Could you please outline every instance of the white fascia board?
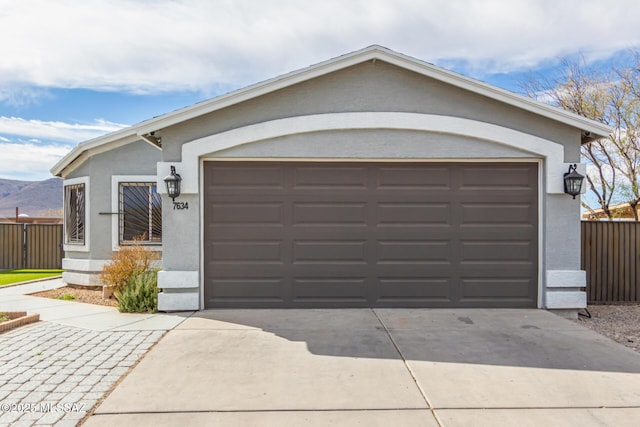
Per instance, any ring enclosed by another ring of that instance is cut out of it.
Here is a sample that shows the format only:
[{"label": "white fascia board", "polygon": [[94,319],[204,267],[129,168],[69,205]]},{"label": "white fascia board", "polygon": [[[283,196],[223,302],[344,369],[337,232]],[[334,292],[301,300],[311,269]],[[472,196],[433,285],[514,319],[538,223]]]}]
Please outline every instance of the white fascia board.
[{"label": "white fascia board", "polygon": [[275,78],[172,112],[141,123],[135,127],[143,134],[161,129],[268,93],[370,60],[380,60],[443,82],[496,100],[513,106],[592,133],[596,136],[606,137],[615,130],[611,127],[564,110],[459,74],[379,46],[373,46],[323,62],[304,69],[291,72]]},{"label": "white fascia board", "polygon": [[213,98],[155,118],[141,123],[138,128],[140,133],[146,133],[158,130],[224,108],[303,82],[336,71],[373,59],[383,59],[367,49],[355,52],[295,71]]},{"label": "white fascia board", "polygon": [[466,90],[577,128],[581,130],[590,132],[595,136],[606,137],[615,130],[611,127],[535,100],[444,69],[420,60],[395,52],[380,46],[375,45],[350,53],[243,88],[142,122],[138,124],[80,144],[76,147],[52,168],[51,172],[56,176],[61,176],[67,166],[83,153],[102,145],[108,144],[122,138],[141,138],[141,136],[211,112],[261,96],[274,91],[371,60],[380,60]]},{"label": "white fascia board", "polygon": [[519,108],[566,124],[601,137],[607,137],[614,131],[613,127],[598,122],[568,111],[498,87],[436,66],[399,53],[386,51],[394,56],[387,59],[380,58],[395,65],[458,87],[496,100]]},{"label": "white fascia board", "polygon": [[50,172],[55,176],[59,176],[64,178],[64,175],[69,173],[83,163],[83,161],[92,156],[140,140],[140,139],[133,128],[127,128],[79,144],[75,147],[57,163],[51,168]]}]

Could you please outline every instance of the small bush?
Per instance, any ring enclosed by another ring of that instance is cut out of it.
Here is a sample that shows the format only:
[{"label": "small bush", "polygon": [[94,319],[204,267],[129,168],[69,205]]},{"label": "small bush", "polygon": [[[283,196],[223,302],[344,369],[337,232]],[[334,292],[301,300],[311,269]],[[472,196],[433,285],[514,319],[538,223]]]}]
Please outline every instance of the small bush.
[{"label": "small bush", "polygon": [[60,296],[57,298],[61,300],[70,301],[75,300],[75,296],[70,294],[65,294]]},{"label": "small bush", "polygon": [[118,308],[120,312],[129,313],[145,313],[143,312],[153,313],[157,312],[157,297],[159,290],[157,287],[157,269],[152,271],[134,274],[125,285],[118,290],[115,294],[118,301]]},{"label": "small bush", "polygon": [[5,313],[4,312],[0,312],[0,323],[5,322],[10,320],[9,316]]},{"label": "small bush", "polygon": [[123,247],[118,251],[114,252],[110,263],[105,265],[100,275],[100,281],[106,285],[114,286],[116,291],[121,290],[130,279],[135,275],[141,274],[150,271],[153,262],[159,258],[159,254],[146,247],[136,243],[135,245]]}]

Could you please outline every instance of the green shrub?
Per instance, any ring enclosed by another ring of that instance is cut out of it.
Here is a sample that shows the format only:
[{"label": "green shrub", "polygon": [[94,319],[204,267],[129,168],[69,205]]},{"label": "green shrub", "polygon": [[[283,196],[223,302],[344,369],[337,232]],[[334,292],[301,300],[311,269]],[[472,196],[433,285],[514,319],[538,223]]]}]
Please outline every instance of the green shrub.
[{"label": "green shrub", "polygon": [[0,312],[0,323],[5,322],[11,320],[6,313],[2,312]]},{"label": "green shrub", "polygon": [[157,287],[157,269],[142,273],[135,273],[115,294],[118,301],[118,311],[126,313],[145,313],[143,312],[153,313],[157,312],[157,305],[159,289]]}]

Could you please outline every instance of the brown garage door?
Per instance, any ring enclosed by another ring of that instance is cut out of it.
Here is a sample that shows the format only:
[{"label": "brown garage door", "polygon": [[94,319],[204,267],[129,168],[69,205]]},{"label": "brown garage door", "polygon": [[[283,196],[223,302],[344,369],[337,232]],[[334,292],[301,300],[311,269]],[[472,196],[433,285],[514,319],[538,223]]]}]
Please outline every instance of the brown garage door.
[{"label": "brown garage door", "polygon": [[535,307],[537,299],[538,184],[537,163],[330,163],[204,162],[204,253],[205,307]]}]

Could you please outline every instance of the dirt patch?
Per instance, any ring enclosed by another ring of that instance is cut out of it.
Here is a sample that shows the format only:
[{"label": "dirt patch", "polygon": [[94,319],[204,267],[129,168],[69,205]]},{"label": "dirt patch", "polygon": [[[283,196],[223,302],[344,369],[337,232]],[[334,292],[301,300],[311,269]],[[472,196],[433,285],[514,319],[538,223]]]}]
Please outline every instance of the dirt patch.
[{"label": "dirt patch", "polygon": [[116,307],[119,305],[115,298],[103,298],[103,293],[102,289],[92,289],[66,286],[61,288],[45,291],[35,293],[30,295],[34,296],[65,300],[87,303],[92,304]]},{"label": "dirt patch", "polygon": [[587,318],[580,316],[576,322],[636,351],[640,353],[640,304],[631,304],[627,305],[605,305],[589,306],[588,309],[591,314],[592,318]]}]

